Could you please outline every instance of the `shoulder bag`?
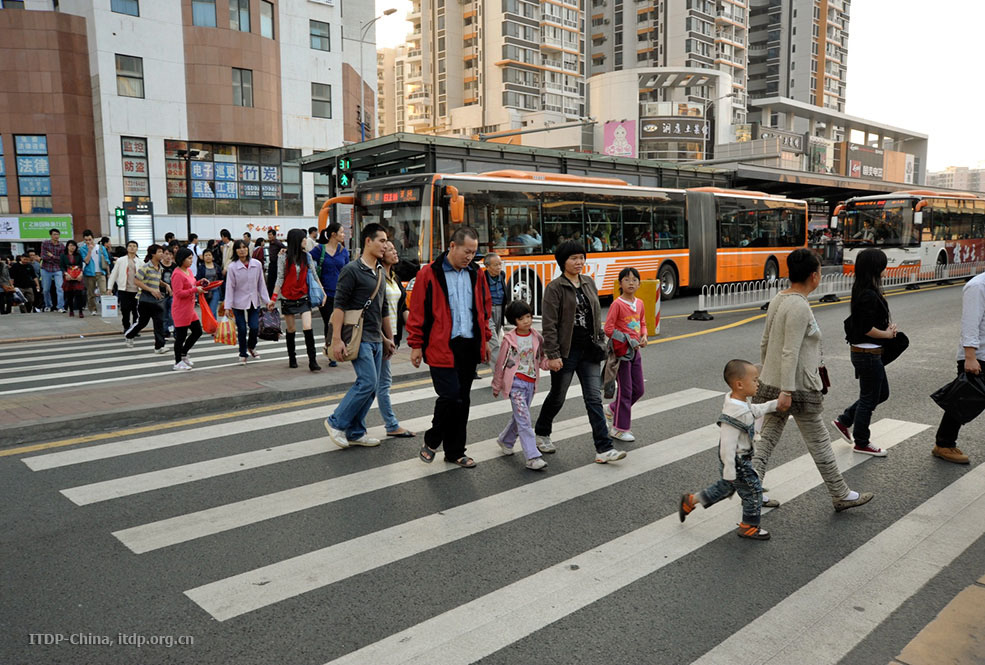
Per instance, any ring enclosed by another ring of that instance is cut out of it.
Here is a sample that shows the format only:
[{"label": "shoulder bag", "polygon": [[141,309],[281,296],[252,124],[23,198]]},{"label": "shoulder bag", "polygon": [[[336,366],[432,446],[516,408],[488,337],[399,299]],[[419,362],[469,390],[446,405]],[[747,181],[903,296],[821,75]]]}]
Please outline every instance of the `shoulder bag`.
[{"label": "shoulder bag", "polygon": [[[364,315],[375,299],[384,281],[383,269],[379,268],[378,281],[371,295],[361,309],[344,310],[344,314],[340,337],[346,345],[346,352],[343,361],[353,361],[358,355],[363,329]],[[334,333],[332,325],[330,321],[327,330],[325,352],[332,360],[336,360],[332,353],[331,343]]]}]

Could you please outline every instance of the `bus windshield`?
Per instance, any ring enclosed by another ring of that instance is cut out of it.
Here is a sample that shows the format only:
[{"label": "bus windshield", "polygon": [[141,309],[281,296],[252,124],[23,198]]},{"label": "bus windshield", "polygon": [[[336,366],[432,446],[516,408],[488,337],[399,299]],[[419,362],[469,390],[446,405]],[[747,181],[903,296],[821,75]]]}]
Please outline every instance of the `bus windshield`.
[{"label": "bus windshield", "polygon": [[914,230],[913,224],[914,214],[914,199],[887,199],[883,200],[855,201],[848,204],[842,218],[843,227],[842,232],[843,244],[847,247],[870,246],[868,245],[895,247],[920,245],[919,230]]},{"label": "bus windshield", "polygon": [[[396,268],[396,274],[403,280],[408,280],[415,275],[423,260],[421,244],[421,239],[424,234],[424,221],[428,219],[425,195],[427,188],[420,185],[402,185],[377,190],[371,189],[360,190],[354,210],[355,222],[355,229],[361,229],[370,223],[379,223],[385,228],[398,253],[400,261]],[[359,234],[354,231],[353,245],[358,247],[362,241]]]}]

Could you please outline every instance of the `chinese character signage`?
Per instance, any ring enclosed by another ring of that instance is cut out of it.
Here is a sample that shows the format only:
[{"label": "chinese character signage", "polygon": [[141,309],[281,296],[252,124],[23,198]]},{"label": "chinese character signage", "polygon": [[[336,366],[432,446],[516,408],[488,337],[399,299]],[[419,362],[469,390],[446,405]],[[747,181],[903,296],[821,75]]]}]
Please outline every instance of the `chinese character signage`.
[{"label": "chinese character signage", "polygon": [[20,177],[18,181],[21,196],[51,196],[51,186],[49,177]]},{"label": "chinese character signage", "polygon": [[149,187],[149,180],[145,178],[123,177],[123,184],[124,196],[150,196]]},{"label": "chinese character signage", "polygon": [[123,161],[123,170],[124,176],[140,177],[144,178],[148,177],[147,160],[143,158],[125,158]]},{"label": "chinese character signage", "polygon": [[42,135],[30,136],[19,135],[15,137],[15,153],[19,155],[47,155],[48,153],[46,136]]},{"label": "chinese character signage", "polygon": [[124,156],[139,157],[147,157],[146,139],[138,138],[122,137],[122,153]]},{"label": "chinese character signage", "polygon": [[167,193],[168,197],[185,197],[186,193],[185,180],[179,180],[169,179],[167,182]]},{"label": "chinese character signage", "polygon": [[6,178],[0,176],[0,196],[7,196],[7,187]]},{"label": "chinese character signage", "polygon": [[758,126],[758,138],[763,139],[779,139],[782,150],[800,153],[804,152],[804,135],[790,131],[767,127]]},{"label": "chinese character signage", "polygon": [[845,175],[856,178],[884,179],[884,150],[851,143],[845,143],[847,171]]},{"label": "chinese character signage", "polygon": [[635,158],[637,153],[636,128],[636,121],[623,121],[619,122],[611,121],[604,124],[604,142],[603,151],[605,155],[620,157]]},{"label": "chinese character signage", "polygon": [[18,175],[49,175],[49,164],[47,156],[30,157],[32,156],[24,157],[19,156],[16,158]]},{"label": "chinese character signage", "polygon": [[237,184],[233,182],[220,181],[218,179],[215,183],[215,194],[216,198],[225,199],[233,199],[238,198],[237,193]]},{"label": "chinese character signage", "polygon": [[240,183],[240,198],[260,198],[260,185],[251,183]]},{"label": "chinese character signage", "polygon": [[197,162],[193,161],[191,164],[191,178],[197,180],[210,180],[214,179],[214,164],[211,162]]},{"label": "chinese character signage", "polygon": [[71,215],[58,215],[48,216],[28,215],[18,216],[0,216],[0,240],[5,241],[32,240],[47,240],[49,236],[49,230],[53,228],[57,229],[61,232],[62,236],[71,238],[73,233],[72,219]]},{"label": "chinese character signage", "polygon": [[231,163],[215,163],[215,180],[230,181],[236,181],[236,165]]},{"label": "chinese character signage", "polygon": [[259,179],[260,167],[253,165],[239,165],[240,180],[247,181],[258,181]]},{"label": "chinese character signage", "polygon": [[261,182],[280,182],[279,172],[279,168],[275,166],[263,166],[261,169]]},{"label": "chinese character signage", "polygon": [[170,160],[166,160],[166,176],[169,178],[185,178],[185,161]]},{"label": "chinese character signage", "polygon": [[215,195],[213,191],[211,182],[203,180],[192,180],[192,198],[215,198]]},{"label": "chinese character signage", "polygon": [[280,199],[280,185],[276,184],[262,184],[262,194],[263,198],[268,199]]},{"label": "chinese character signage", "polygon": [[645,118],[641,120],[640,138],[647,139],[681,140],[704,141],[709,135],[709,124],[707,120],[687,117],[663,117],[661,118]]}]

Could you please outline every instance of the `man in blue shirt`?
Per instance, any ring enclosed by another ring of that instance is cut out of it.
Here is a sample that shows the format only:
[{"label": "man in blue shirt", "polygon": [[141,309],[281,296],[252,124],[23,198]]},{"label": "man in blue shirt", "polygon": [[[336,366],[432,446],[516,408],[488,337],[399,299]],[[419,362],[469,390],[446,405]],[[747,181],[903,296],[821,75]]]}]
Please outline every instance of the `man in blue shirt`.
[{"label": "man in blue shirt", "polygon": [[96,244],[91,230],[86,229],[83,233],[83,241],[79,249],[83,262],[83,274],[87,295],[87,308],[92,315],[96,315],[96,290],[101,295],[106,295],[106,278],[109,272],[110,259],[104,243],[109,241],[108,237],[101,238],[100,244]]}]

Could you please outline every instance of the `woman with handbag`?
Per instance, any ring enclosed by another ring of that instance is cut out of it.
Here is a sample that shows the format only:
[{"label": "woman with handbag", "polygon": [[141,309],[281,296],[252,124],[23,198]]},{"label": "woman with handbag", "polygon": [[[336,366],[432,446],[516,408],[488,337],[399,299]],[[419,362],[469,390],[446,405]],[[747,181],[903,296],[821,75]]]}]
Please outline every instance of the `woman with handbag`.
[{"label": "woman with handbag", "polygon": [[262,264],[257,260],[250,257],[249,246],[243,239],[237,239],[232,245],[233,260],[227,270],[225,277],[225,292],[223,307],[227,317],[231,311],[236,321],[240,363],[246,365],[248,356],[256,359],[260,357],[255,348],[257,344],[259,323],[259,308],[271,304],[264,278]]},{"label": "woman with handbag", "polygon": [[[823,421],[823,392],[827,388],[819,370],[821,359],[821,332],[806,297],[820,285],[821,265],[818,256],[811,250],[804,248],[791,252],[786,259],[791,286],[774,297],[769,305],[761,346],[762,369],[759,388],[753,400],[757,404],[777,399],[777,411],[766,415],[761,433],[761,440],[756,444],[752,464],[760,479],[764,479],[770,455],[777,444],[790,415],[794,418],[809,451],[830,495],[836,512],[862,505],[874,498],[872,493],[859,493],[849,489],[838,467],[831,445],[829,432]],[[780,502],[764,498],[764,506],[777,507]]]},{"label": "woman with handbag", "polygon": [[[312,298],[317,298],[316,307],[324,304],[325,296],[318,280],[315,267],[310,255],[304,251],[304,243],[307,236],[303,229],[290,229],[287,238],[287,248],[278,255],[278,275],[271,301],[281,300],[281,311],[286,323],[286,337],[290,368],[298,368],[295,349],[296,327],[296,317],[300,315],[309,363],[309,370],[313,372],[321,369],[316,360],[316,350],[311,316]],[[308,292],[313,286],[317,286],[317,294]],[[267,307],[273,310],[275,302],[271,302]]]},{"label": "woman with handbag", "polygon": [[73,240],[67,240],[65,253],[60,257],[61,270],[63,274],[63,291],[70,317],[74,317],[77,310],[80,318],[84,318],[85,296],[83,276],[84,265],[82,256],[79,252],[77,243]]},{"label": "woman with handbag", "polygon": [[192,250],[186,247],[178,250],[171,279],[172,300],[171,307],[172,320],[174,324],[174,349],[175,361],[174,370],[190,370],[194,365],[188,354],[203,333],[203,329],[194,308],[196,296],[205,292],[203,287],[199,285],[190,270],[194,256]]},{"label": "woman with handbag", "polygon": [[[329,322],[334,306],[334,301],[339,273],[349,261],[349,254],[344,245],[344,230],[340,224],[336,222],[328,225],[321,233],[318,239],[318,245],[310,253],[313,260],[318,269],[318,274],[326,295],[324,304],[319,307],[323,322],[325,341],[325,354],[330,356]],[[329,367],[337,367],[337,362],[330,358]]]},{"label": "woman with handbag", "polygon": [[869,248],[860,252],[856,259],[849,318],[845,322],[846,337],[851,349],[851,360],[859,386],[859,398],[832,422],[844,440],[853,445],[854,452],[885,458],[888,452],[871,444],[869,427],[873,411],[880,404],[888,399],[890,390],[884,364],[884,352],[895,343],[897,336],[906,337],[898,333],[896,324],[890,322],[890,310],[882,291],[881,278],[887,264],[887,257],[881,249]]},{"label": "woman with handbag", "polygon": [[[221,270],[215,262],[214,257],[210,251],[202,252],[201,260],[198,263],[196,278],[198,281],[205,280],[209,283],[221,280],[222,278]],[[221,291],[218,287],[214,287],[206,292],[206,298],[213,317],[217,316],[218,309],[220,302]]]}]

